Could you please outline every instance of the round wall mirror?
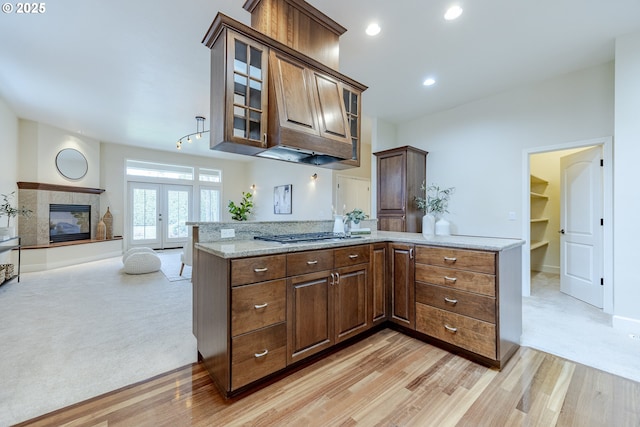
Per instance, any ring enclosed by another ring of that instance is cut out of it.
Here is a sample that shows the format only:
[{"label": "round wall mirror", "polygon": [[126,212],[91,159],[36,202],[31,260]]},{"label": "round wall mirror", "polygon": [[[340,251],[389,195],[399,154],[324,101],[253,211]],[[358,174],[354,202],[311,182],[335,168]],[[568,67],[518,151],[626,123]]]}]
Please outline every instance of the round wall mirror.
[{"label": "round wall mirror", "polygon": [[56,157],[56,166],[60,174],[69,179],[76,180],[83,178],[86,174],[88,170],[88,164],[86,158],[82,153],[74,149],[68,148],[59,151]]}]

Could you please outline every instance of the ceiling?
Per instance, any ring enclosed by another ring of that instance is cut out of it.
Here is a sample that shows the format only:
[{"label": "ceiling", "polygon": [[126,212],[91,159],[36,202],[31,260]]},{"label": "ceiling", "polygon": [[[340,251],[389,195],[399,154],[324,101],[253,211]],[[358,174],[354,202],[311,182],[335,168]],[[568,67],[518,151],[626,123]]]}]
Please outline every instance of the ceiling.
[{"label": "ceiling", "polygon": [[[4,12],[0,18],[0,95],[18,116],[82,134],[103,141],[174,151],[177,139],[196,130],[195,115],[209,116],[209,50],[200,42],[218,10],[248,25],[251,17],[242,7],[244,0],[189,0],[185,2],[162,0],[59,0],[45,3],[46,11],[38,16]],[[370,87],[363,96],[364,114],[397,123],[456,106],[525,84],[613,60],[615,37],[640,31],[640,0],[507,0],[457,1],[465,9],[459,20],[448,22],[441,17],[453,1],[443,0],[347,0],[307,0],[313,5],[349,30],[340,38],[340,71]],[[185,147],[182,152],[218,156],[202,142]],[[371,20],[378,20],[383,31],[376,37],[365,36],[364,30]],[[426,77],[434,77],[438,83],[428,88],[421,84]]]}]

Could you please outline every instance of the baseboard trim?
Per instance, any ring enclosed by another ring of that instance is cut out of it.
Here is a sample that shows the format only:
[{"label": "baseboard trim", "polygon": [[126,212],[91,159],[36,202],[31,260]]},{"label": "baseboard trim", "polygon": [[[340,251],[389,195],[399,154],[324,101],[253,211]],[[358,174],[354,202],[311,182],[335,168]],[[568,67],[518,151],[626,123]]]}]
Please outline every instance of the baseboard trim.
[{"label": "baseboard trim", "polygon": [[612,325],[614,329],[620,330],[629,333],[640,334],[640,319],[636,319],[615,315],[612,318]]},{"label": "baseboard trim", "polygon": [[560,273],[560,267],[558,266],[542,265],[544,266],[531,266],[531,270],[533,271],[559,275]]}]

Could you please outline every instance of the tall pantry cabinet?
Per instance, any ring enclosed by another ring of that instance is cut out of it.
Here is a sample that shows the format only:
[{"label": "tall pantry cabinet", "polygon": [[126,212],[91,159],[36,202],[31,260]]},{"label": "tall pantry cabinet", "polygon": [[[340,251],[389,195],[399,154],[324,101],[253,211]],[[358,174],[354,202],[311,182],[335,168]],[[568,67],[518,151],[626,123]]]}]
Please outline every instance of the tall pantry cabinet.
[{"label": "tall pantry cabinet", "polygon": [[374,153],[377,158],[377,209],[378,229],[386,231],[411,232],[422,232],[422,218],[424,214],[416,205],[414,197],[422,194],[420,187],[426,179],[426,160],[427,152],[410,146],[405,146]]}]

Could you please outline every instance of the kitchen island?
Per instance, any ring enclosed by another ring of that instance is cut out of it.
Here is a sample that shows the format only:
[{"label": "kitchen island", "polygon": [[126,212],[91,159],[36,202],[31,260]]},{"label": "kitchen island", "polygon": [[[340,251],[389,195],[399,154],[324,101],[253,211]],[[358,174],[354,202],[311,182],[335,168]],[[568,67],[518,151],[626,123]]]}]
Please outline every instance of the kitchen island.
[{"label": "kitchen island", "polygon": [[393,328],[484,364],[501,368],[518,348],[521,331],[521,240],[464,236],[434,236],[426,240],[421,234],[376,231],[359,237],[286,244],[247,239],[201,242],[197,224],[194,228],[194,317],[194,333],[197,339],[199,356],[222,393],[228,397],[252,390],[385,326]]}]

